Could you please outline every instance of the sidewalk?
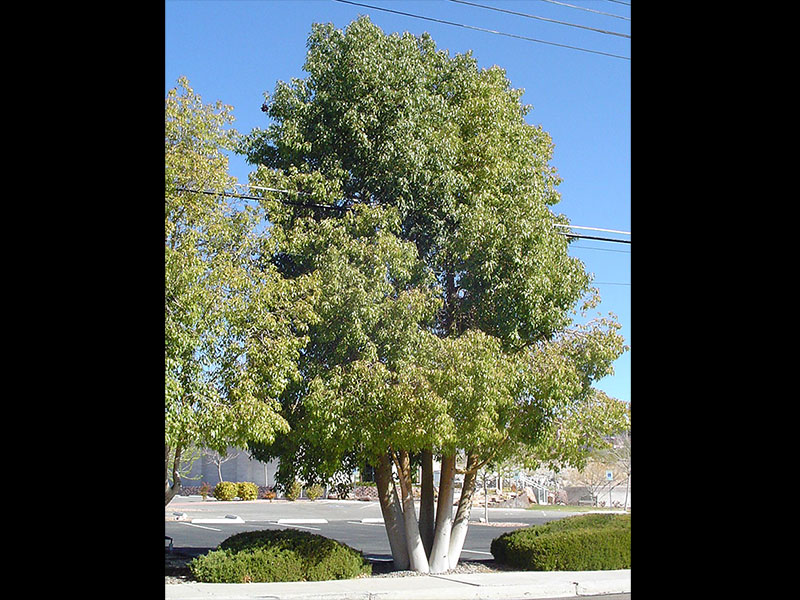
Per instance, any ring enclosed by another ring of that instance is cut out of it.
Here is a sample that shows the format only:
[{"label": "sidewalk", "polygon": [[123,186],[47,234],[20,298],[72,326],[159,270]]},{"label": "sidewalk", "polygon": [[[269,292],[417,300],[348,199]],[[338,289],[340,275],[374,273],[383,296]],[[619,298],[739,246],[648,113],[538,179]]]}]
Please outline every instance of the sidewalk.
[{"label": "sidewalk", "polygon": [[315,582],[227,584],[199,583],[165,584],[165,600],[254,600],[258,598],[274,600],[512,600],[544,598],[556,598],[631,592],[631,569],[607,571],[510,572],[455,575],[432,575],[391,578],[381,577]]}]

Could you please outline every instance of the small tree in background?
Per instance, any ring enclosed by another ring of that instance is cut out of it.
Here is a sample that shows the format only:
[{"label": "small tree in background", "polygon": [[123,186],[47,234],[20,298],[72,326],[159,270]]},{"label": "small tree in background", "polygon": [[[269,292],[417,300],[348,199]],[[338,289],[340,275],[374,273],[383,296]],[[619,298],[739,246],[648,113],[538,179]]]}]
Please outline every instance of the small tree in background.
[{"label": "small tree in background", "polygon": [[626,491],[624,505],[624,509],[627,510],[630,486],[631,470],[631,431],[627,430],[614,438],[612,446],[603,452],[603,456],[608,463],[614,467],[615,470],[625,476]]},{"label": "small tree in background", "polygon": [[167,92],[165,107],[165,505],[181,490],[180,465],[187,448],[193,446],[210,448],[224,455],[228,446],[243,448],[250,439],[270,444],[277,433],[289,430],[276,399],[291,379],[298,376],[296,360],[305,343],[304,331],[310,314],[307,305],[315,287],[309,278],[285,279],[274,270],[254,262],[263,239],[256,230],[262,218],[254,208],[235,209],[222,194],[233,187],[225,151],[235,148],[237,133],[229,127],[233,120],[230,108],[219,103],[208,105],[190,88],[188,80],[180,78],[178,87]]},{"label": "small tree in background", "polygon": [[223,455],[216,451],[212,450],[204,450],[203,456],[207,463],[215,465],[217,469],[218,477],[218,481],[222,483],[223,479],[221,472],[221,468],[222,464],[238,457],[240,453],[239,452],[235,452]]},{"label": "small tree in background", "polygon": [[605,461],[594,459],[590,459],[582,469],[573,471],[571,478],[573,484],[587,488],[592,498],[593,506],[598,506],[598,500],[600,492],[610,484],[606,477],[606,472],[610,466]]}]

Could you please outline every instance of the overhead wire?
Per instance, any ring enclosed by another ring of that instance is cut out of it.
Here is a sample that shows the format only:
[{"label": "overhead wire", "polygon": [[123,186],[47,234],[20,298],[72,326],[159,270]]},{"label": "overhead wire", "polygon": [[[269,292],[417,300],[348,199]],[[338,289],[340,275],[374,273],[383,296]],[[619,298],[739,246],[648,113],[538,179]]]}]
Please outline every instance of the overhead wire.
[{"label": "overhead wire", "polygon": [[599,251],[620,253],[627,254],[631,254],[631,251],[613,249],[607,248],[601,248],[592,246],[588,246],[572,245],[571,248],[576,249],[583,249]]},{"label": "overhead wire", "polygon": [[332,0],[341,3],[348,4],[400,15],[463,28],[534,42],[606,56],[626,60],[631,60],[630,57],[611,53],[543,40],[499,31],[431,17],[409,13],[402,11],[369,5],[349,0]]},{"label": "overhead wire", "polygon": [[630,39],[630,35],[622,33],[600,29],[583,25],[567,22],[531,14],[514,11],[497,7],[479,4],[463,0],[448,0],[452,2],[505,13],[562,25],[588,30],[604,34],[622,37]]},{"label": "overhead wire", "polygon": [[[628,17],[623,16],[596,10],[588,8],[557,1],[558,0],[539,0],[541,1],[576,9],[608,16],[630,21],[631,19]],[[623,5],[625,3],[619,2]]]},{"label": "overhead wire", "polygon": [[[303,208],[320,209],[331,209],[341,211],[348,211],[347,207],[332,205],[324,205],[312,203],[303,203],[275,198],[268,198],[223,192],[198,190],[177,186],[176,190],[182,192],[197,193],[209,195],[220,195],[226,197],[251,200],[257,201],[262,200],[272,200],[280,203],[286,205]],[[617,242],[630,244],[630,241],[599,237],[595,236],[585,236],[574,234],[561,234],[567,236],[565,237],[597,240],[611,242]],[[267,191],[309,195],[307,192],[286,190],[282,189],[257,186],[249,186],[256,189],[262,189]],[[593,282],[599,285],[631,285],[628,283],[604,282]],[[598,229],[600,228],[579,227],[582,229]],[[597,250],[605,250],[600,248],[587,248]]]},{"label": "overhead wire", "polygon": [[[270,200],[294,207],[316,209],[336,210],[342,212],[349,210],[346,206],[323,204],[297,202],[289,200],[274,198],[269,198],[239,194],[221,191],[211,191],[199,190],[178,186],[175,190],[182,192],[197,193],[209,195],[217,195],[227,197],[257,201],[264,200]],[[631,244],[631,240],[623,240],[598,236],[590,236],[570,233],[558,232],[565,237]],[[249,186],[254,189],[261,189],[269,191],[281,193],[310,195],[306,192],[256,186]],[[574,226],[575,228],[586,229],[590,229],[602,231],[617,231],[597,228]],[[566,227],[562,223],[555,226]]]},{"label": "overhead wire", "polygon": [[558,223],[554,225],[558,227],[563,227],[573,229],[582,229],[587,230],[600,231],[610,233],[617,233],[621,234],[630,235],[631,232],[609,229],[591,227],[570,225],[568,224],[558,224]]},{"label": "overhead wire", "polygon": [[[622,243],[631,244],[630,240],[597,236],[583,235],[570,232],[558,231],[560,234],[570,238],[587,239],[601,241]],[[558,227],[570,229],[577,229],[621,234],[626,235],[630,235],[630,232],[626,231],[603,228],[570,225],[570,224],[555,223],[553,227]]]},{"label": "overhead wire", "polygon": [[631,244],[631,240],[624,240],[613,238],[609,238],[598,236],[591,236],[576,234],[558,232],[561,234],[569,238],[586,239],[600,241],[613,242],[620,243]]},{"label": "overhead wire", "polygon": [[[252,196],[221,191],[208,191],[192,189],[179,186],[176,190],[182,192],[186,192],[220,196],[257,201],[264,200],[272,200],[287,205],[301,208],[324,209],[346,211],[348,207],[321,204],[296,202],[289,200]],[[282,190],[271,188],[262,188],[270,191],[292,193],[307,194],[303,192],[294,192],[290,190]]]}]

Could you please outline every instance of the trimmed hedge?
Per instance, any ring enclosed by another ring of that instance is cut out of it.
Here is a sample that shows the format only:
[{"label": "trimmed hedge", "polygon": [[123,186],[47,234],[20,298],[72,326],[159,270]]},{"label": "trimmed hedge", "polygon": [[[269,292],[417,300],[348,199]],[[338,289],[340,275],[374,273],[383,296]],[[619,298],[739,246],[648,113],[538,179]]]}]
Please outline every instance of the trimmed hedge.
[{"label": "trimmed hedge", "polygon": [[237,493],[238,497],[242,500],[253,500],[257,499],[258,495],[258,487],[255,483],[249,482],[237,482]]},{"label": "trimmed hedge", "polygon": [[243,500],[253,500],[257,499],[259,491],[259,486],[251,482],[234,482],[222,481],[215,486],[212,493],[215,498],[220,501],[232,501],[237,497]]},{"label": "trimmed hedge", "polygon": [[193,559],[188,566],[195,579],[200,582],[221,583],[274,582],[285,581],[316,581],[353,578],[363,574],[371,574],[371,566],[364,558],[362,553],[334,540],[304,531],[290,530],[266,530],[245,532],[229,537],[220,544],[218,549]]},{"label": "trimmed hedge", "polygon": [[224,481],[220,481],[214,488],[213,494],[216,499],[222,501],[229,501],[234,499],[237,495],[238,491],[238,487],[237,483]]},{"label": "trimmed hedge", "polygon": [[492,541],[491,552],[498,562],[518,569],[546,571],[565,570],[610,570],[631,568],[631,534],[630,515],[608,514],[590,514],[561,519],[542,525],[525,528],[504,534]]}]

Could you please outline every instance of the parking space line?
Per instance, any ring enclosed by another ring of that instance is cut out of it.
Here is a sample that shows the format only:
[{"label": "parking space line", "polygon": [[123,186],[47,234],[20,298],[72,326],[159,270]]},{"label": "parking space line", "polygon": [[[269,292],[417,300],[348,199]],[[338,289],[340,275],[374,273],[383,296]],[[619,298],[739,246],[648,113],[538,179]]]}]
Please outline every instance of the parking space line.
[{"label": "parking space line", "polygon": [[222,529],[211,528],[213,527],[208,527],[187,522],[183,522],[184,525],[205,529],[220,532],[221,530]]},{"label": "parking space line", "polygon": [[328,519],[312,518],[305,519],[278,519],[277,522],[279,524],[324,524],[328,523]]}]

